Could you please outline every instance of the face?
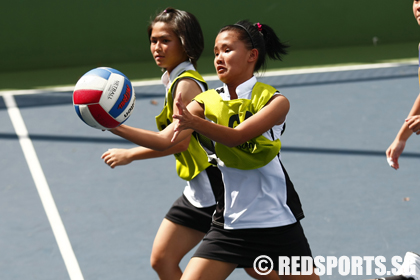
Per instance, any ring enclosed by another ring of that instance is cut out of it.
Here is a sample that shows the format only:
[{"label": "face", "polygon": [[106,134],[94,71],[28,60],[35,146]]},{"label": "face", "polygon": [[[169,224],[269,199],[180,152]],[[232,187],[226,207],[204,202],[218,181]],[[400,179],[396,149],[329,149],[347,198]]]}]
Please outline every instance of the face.
[{"label": "face", "polygon": [[161,22],[156,22],[153,26],[150,38],[150,49],[155,61],[158,66],[165,69],[170,72],[179,64],[187,60],[188,58],[183,48],[179,38],[175,34],[167,23]]},{"label": "face", "polygon": [[239,84],[247,80],[252,77],[254,64],[249,62],[249,58],[251,54],[251,51],[246,49],[245,45],[238,37],[239,34],[235,31],[229,30],[221,33],[216,37],[214,51],[215,56],[214,61],[214,65],[218,76],[221,81],[227,84]]},{"label": "face", "polygon": [[413,3],[413,13],[416,20],[419,25],[420,25],[420,0],[414,0]]}]

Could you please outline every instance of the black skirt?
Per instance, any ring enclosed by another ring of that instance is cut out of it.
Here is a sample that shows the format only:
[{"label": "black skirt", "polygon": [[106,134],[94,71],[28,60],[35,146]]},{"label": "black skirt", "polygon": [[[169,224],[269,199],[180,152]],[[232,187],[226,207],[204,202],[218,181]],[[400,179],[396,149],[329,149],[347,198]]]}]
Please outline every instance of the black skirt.
[{"label": "black skirt", "polygon": [[174,203],[166,215],[165,218],[177,224],[200,231],[201,232],[207,233],[211,226],[212,216],[214,212],[216,205],[202,208],[198,208],[192,205],[184,195],[181,195]]},{"label": "black skirt", "polygon": [[240,267],[247,268],[252,268],[256,258],[263,255],[269,256],[273,261],[273,268],[278,271],[278,257],[307,256],[313,257],[302,227],[299,221],[290,225],[272,228],[261,228],[245,229],[229,230],[213,225],[203,240],[193,257],[197,257],[216,260],[236,264]]}]

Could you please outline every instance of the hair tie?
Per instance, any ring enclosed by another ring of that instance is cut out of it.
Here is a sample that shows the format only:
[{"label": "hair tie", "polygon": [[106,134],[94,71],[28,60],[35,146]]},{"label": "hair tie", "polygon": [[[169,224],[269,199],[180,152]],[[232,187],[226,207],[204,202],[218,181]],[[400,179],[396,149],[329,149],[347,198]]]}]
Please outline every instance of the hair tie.
[{"label": "hair tie", "polygon": [[167,12],[166,8],[163,12],[163,13],[167,13]]},{"label": "hair tie", "polygon": [[257,25],[259,33],[260,32],[262,32],[262,26],[258,21]]}]

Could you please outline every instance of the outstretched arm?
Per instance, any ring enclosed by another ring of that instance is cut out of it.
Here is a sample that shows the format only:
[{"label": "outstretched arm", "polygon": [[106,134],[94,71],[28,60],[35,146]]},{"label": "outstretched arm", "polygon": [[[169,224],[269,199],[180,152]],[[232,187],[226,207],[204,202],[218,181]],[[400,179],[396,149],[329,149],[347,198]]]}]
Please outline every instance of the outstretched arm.
[{"label": "outstretched arm", "polygon": [[[101,158],[109,165],[113,168],[118,165],[123,165],[131,163],[133,160],[137,160],[160,157],[182,152],[188,148],[189,142],[188,131],[184,137],[175,143],[166,140],[172,138],[173,130],[172,128],[167,128],[160,132],[155,132],[141,129],[137,129],[123,125],[109,131],[141,146],[129,150],[123,149],[111,149],[104,153]],[[201,89],[195,81],[191,79],[186,78],[179,80],[174,91],[175,98],[177,97],[179,92],[184,92],[182,99],[177,99],[185,105],[189,104],[193,98],[201,92]],[[174,104],[173,107],[173,112],[178,113],[178,107]]]},{"label": "outstretched arm", "polygon": [[397,170],[399,168],[399,164],[398,160],[404,149],[408,138],[412,135],[413,131],[419,134],[420,124],[420,96],[419,94],[413,105],[408,117],[402,126],[396,137],[393,142],[386,151],[386,155],[390,164],[390,166]]},{"label": "outstretched arm", "polygon": [[158,151],[154,150],[144,147],[137,147],[129,149],[122,149],[114,148],[110,149],[104,153],[101,157],[107,165],[108,164],[112,169],[118,166],[130,164],[132,161],[139,160],[162,157],[178,153],[185,151],[188,147],[189,143],[189,139],[188,137],[176,145],[166,150],[162,151]]},{"label": "outstretched arm", "polygon": [[201,134],[217,142],[230,147],[234,147],[244,143],[247,141],[260,135],[267,131],[275,125],[283,123],[289,110],[290,104],[286,97],[279,95],[274,95],[263,109],[234,128],[231,128],[213,123],[204,119],[204,116],[196,113],[199,112],[204,113],[202,105],[197,102],[190,103],[187,107],[181,102],[176,101],[176,105],[178,106],[179,114],[173,116],[175,125],[175,132],[173,140],[177,139],[178,133],[182,133],[186,129],[192,129]]}]

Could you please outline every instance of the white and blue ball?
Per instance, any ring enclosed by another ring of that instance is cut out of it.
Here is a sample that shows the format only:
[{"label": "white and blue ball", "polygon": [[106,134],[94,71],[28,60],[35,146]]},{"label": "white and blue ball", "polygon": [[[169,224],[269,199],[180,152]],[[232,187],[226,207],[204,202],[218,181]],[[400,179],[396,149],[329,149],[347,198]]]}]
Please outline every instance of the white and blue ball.
[{"label": "white and blue ball", "polygon": [[129,79],[121,72],[112,68],[104,67],[100,67],[89,71],[80,78],[76,84],[73,94],[73,104],[77,114],[87,125],[101,130],[114,128],[125,122],[133,111],[135,104],[135,92]]}]

